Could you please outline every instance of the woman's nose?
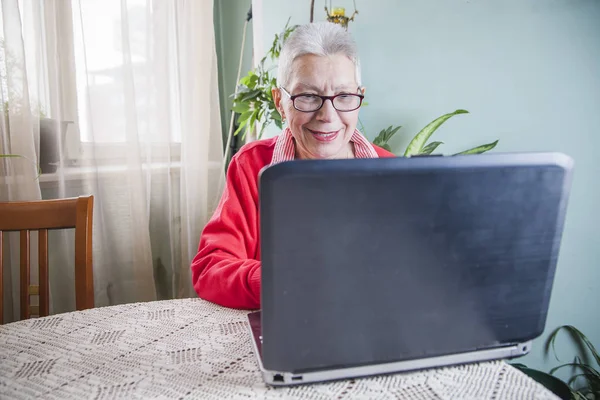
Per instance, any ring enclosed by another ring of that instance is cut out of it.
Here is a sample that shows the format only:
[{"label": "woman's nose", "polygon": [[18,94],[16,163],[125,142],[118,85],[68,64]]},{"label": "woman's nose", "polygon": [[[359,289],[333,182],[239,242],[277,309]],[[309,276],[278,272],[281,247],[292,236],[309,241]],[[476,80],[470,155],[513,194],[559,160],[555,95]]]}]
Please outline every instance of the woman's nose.
[{"label": "woman's nose", "polygon": [[337,117],[337,111],[334,107],[331,99],[326,99],[328,100],[325,100],[321,108],[317,111],[317,115],[316,116],[318,120],[329,121]]}]

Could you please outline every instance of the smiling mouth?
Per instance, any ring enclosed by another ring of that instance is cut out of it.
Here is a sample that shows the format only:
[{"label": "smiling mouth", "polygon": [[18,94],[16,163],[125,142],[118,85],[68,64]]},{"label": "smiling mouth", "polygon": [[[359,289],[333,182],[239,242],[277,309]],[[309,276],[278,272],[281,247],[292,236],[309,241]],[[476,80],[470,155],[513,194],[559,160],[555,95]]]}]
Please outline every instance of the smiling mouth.
[{"label": "smiling mouth", "polygon": [[338,135],[340,131],[341,130],[325,132],[308,129],[311,133],[312,133],[313,137],[319,141],[326,142],[333,141]]}]

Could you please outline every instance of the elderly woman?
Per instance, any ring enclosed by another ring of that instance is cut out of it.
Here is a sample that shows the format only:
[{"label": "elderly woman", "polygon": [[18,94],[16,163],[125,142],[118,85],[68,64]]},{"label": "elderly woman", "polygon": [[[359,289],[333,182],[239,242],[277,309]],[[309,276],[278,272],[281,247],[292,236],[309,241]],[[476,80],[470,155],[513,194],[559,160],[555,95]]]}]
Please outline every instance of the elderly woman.
[{"label": "elderly woman", "polygon": [[200,297],[227,307],[249,309],[260,308],[261,269],[258,198],[258,174],[263,167],[290,160],[301,159],[335,159],[393,157],[391,153],[368,142],[356,128],[358,114],[364,95],[360,77],[360,66],[354,41],[344,29],[332,23],[315,23],[298,27],[286,41],[281,52],[277,79],[278,87],[272,93],[275,104],[287,127],[275,138],[256,141],[246,145],[232,158],[227,174],[226,187],[214,215],[203,230],[198,251],[191,265],[194,288]]}]

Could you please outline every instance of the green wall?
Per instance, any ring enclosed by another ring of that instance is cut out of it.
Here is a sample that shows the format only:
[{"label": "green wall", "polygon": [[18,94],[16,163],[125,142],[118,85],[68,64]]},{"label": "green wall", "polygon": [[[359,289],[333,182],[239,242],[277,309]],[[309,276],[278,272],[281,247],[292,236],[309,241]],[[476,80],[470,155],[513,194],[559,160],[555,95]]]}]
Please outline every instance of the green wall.
[{"label": "green wall", "polygon": [[[361,110],[361,118],[371,139],[383,128],[392,125],[402,125],[401,134],[393,144],[397,152],[404,148],[410,137],[431,120],[444,113],[460,108],[468,109],[471,114],[455,117],[442,126],[433,138],[447,143],[439,148],[447,154],[500,138],[496,152],[531,151],[562,151],[574,157],[576,169],[557,273],[545,333],[535,342],[533,352],[521,360],[530,366],[547,370],[557,362],[552,358],[543,356],[543,341],[551,330],[562,324],[574,324],[582,330],[600,347],[600,243],[598,207],[600,203],[600,165],[596,155],[600,143],[600,0],[418,0],[356,0],[359,14],[350,28],[358,43],[369,105]],[[283,0],[263,0],[263,47],[268,49],[275,33],[280,32],[289,16],[292,24],[309,22],[309,1]],[[557,341],[559,353],[564,359],[571,359],[571,348],[566,341]],[[325,20],[323,2],[316,1],[315,20]],[[351,11],[353,1],[339,0],[338,4]]]},{"label": "green wall", "polygon": [[[223,138],[225,147],[231,116],[232,99],[230,96],[235,92],[237,72],[238,67],[246,17],[251,5],[251,0],[219,0],[214,2],[214,13],[215,35],[218,63],[220,104]],[[248,23],[242,62],[241,76],[244,76],[252,67],[253,20]]]}]

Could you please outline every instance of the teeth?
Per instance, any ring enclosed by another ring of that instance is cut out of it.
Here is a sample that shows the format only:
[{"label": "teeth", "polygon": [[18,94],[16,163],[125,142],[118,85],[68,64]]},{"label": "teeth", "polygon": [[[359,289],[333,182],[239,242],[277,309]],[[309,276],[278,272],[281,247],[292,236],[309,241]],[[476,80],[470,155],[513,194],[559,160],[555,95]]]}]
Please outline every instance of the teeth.
[{"label": "teeth", "polygon": [[323,137],[325,138],[333,136],[335,133],[334,131],[333,133],[329,133],[325,134],[321,133],[316,133],[317,136]]}]

